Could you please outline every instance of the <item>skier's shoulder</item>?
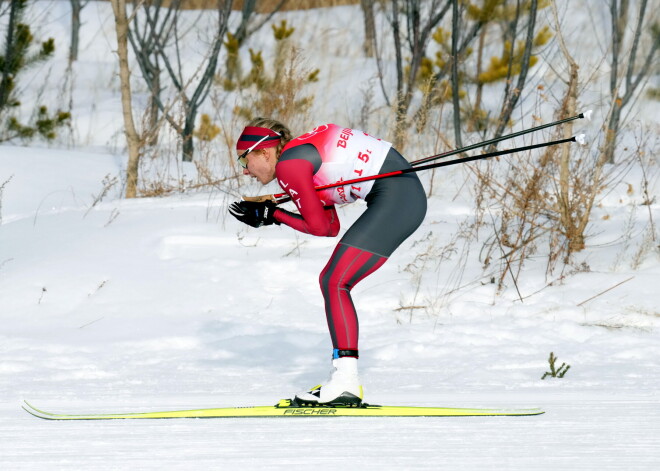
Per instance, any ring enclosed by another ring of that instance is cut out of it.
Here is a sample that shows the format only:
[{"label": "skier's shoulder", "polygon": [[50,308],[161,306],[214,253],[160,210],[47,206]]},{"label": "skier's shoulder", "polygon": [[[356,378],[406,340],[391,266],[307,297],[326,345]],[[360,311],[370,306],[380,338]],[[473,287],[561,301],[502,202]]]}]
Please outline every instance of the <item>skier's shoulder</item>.
[{"label": "skier's shoulder", "polygon": [[322,164],[322,158],[317,148],[312,143],[306,143],[304,144],[288,147],[284,149],[278,161],[278,163],[297,160],[311,162],[315,174]]}]

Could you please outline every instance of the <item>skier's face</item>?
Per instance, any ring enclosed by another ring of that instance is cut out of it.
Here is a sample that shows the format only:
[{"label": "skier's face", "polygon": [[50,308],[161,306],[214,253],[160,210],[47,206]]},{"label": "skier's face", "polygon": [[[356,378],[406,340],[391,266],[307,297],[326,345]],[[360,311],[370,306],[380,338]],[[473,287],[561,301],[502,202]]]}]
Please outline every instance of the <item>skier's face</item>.
[{"label": "skier's face", "polygon": [[253,151],[246,155],[247,162],[247,166],[243,171],[243,175],[248,175],[260,181],[264,186],[275,179],[275,166],[277,162],[274,147],[270,147]]}]

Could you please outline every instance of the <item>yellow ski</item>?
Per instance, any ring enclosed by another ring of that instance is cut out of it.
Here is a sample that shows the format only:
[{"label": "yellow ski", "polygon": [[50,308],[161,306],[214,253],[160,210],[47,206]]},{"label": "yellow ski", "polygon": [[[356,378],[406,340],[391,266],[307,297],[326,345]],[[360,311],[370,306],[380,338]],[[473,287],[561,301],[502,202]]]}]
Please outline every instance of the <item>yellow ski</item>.
[{"label": "yellow ski", "polygon": [[428,407],[394,406],[386,406],[363,404],[358,407],[299,407],[292,405],[290,400],[286,399],[273,406],[231,407],[170,411],[91,414],[74,415],[70,414],[55,414],[38,409],[25,401],[22,406],[24,410],[36,417],[49,420],[98,420],[121,419],[163,419],[186,418],[228,418],[269,417],[442,417],[507,416],[528,416],[544,414],[542,410],[536,408],[532,409],[504,409]]}]

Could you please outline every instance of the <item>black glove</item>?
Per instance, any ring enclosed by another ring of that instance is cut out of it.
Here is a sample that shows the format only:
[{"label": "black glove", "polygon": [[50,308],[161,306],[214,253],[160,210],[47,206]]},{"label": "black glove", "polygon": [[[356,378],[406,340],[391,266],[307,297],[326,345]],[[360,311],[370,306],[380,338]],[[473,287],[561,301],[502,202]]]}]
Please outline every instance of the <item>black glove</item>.
[{"label": "black glove", "polygon": [[229,208],[229,212],[240,221],[246,224],[256,228],[267,225],[276,224],[280,224],[274,217],[274,212],[277,207],[275,203],[271,201],[257,202],[241,201],[232,203]]}]

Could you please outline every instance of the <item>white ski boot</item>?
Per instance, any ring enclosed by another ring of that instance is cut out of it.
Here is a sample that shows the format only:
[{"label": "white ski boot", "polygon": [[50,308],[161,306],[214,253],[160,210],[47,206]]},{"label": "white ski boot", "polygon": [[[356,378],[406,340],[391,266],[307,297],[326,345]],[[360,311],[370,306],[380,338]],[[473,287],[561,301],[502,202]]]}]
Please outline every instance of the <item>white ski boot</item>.
[{"label": "white ski boot", "polygon": [[294,400],[299,406],[339,406],[358,407],[362,404],[363,390],[358,377],[357,358],[349,357],[343,357],[332,360],[333,366],[330,378],[326,384],[316,386],[309,391],[297,394]]}]

